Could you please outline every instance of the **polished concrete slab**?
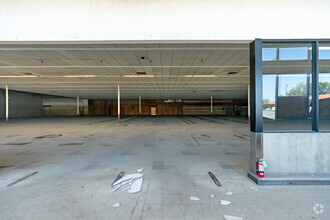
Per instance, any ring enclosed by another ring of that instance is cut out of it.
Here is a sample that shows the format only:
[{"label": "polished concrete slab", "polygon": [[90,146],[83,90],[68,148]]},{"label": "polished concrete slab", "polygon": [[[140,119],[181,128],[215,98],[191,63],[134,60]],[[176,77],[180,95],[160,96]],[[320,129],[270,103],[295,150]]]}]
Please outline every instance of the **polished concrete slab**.
[{"label": "polished concrete slab", "polygon": [[[249,169],[249,127],[245,118],[235,117],[207,117],[170,116],[166,117],[124,117],[121,124],[117,126],[115,117],[75,117],[12,119],[8,125],[0,125],[0,219],[223,219],[224,215],[240,216],[246,219],[329,219],[330,193],[330,186],[258,186],[246,176]],[[120,172],[135,173],[138,168],[143,168],[144,179],[141,193],[130,194],[120,189],[112,193],[111,185]],[[223,186],[217,187],[208,175],[209,171],[213,172]],[[221,199],[232,202],[230,206],[220,206]],[[199,197],[199,201],[190,200],[191,196]],[[232,191],[234,195],[226,196],[226,191]],[[118,202],[122,205],[117,208],[111,207]],[[12,185],[8,185],[22,178],[22,180]],[[33,172],[39,172],[30,176]],[[209,197],[214,194],[214,198]]]}]

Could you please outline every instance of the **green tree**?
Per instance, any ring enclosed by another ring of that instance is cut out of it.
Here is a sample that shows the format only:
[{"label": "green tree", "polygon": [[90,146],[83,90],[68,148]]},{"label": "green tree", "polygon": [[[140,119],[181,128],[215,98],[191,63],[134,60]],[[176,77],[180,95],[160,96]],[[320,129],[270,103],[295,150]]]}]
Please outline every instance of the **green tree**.
[{"label": "green tree", "polygon": [[267,104],[270,100],[268,98],[264,98],[266,99],[263,99],[263,108],[264,110],[268,108],[268,104]]},{"label": "green tree", "polygon": [[[306,83],[302,82],[296,85],[296,86],[292,88],[287,92],[286,91],[286,96],[306,96]],[[320,82],[319,85],[319,94],[330,94],[330,83],[328,82]],[[310,95],[311,93],[311,85],[310,87]]]},{"label": "green tree", "polygon": [[330,94],[330,82],[319,82],[319,94]]},{"label": "green tree", "polygon": [[306,83],[302,82],[300,82],[300,83],[296,85],[296,86],[292,88],[287,92],[286,91],[286,96],[306,96]]}]

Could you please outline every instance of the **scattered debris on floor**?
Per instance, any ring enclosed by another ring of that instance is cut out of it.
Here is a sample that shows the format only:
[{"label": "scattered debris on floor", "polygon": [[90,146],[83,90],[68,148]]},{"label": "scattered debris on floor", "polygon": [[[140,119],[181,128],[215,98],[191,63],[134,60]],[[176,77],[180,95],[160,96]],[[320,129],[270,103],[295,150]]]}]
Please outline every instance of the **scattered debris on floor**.
[{"label": "scattered debris on floor", "polygon": [[122,186],[120,185],[118,186],[116,186],[113,190],[112,188],[111,192],[114,192]]},{"label": "scattered debris on floor", "polygon": [[114,181],[111,186],[113,187],[115,182],[122,178],[124,174],[124,172],[120,172]]},{"label": "scattered debris on floor", "polygon": [[51,138],[55,138],[63,136],[60,134],[48,134],[50,135],[45,135],[34,137],[37,139]]},{"label": "scattered debris on floor", "polygon": [[254,187],[249,187],[249,190],[253,190],[258,191],[258,189]]},{"label": "scattered debris on floor", "polygon": [[119,202],[117,203],[112,206],[113,208],[117,208],[121,206],[121,204]]},{"label": "scattered debris on floor", "polygon": [[212,172],[208,172],[209,175],[214,182],[217,186],[221,187],[221,184]]},{"label": "scattered debris on floor", "polygon": [[127,187],[125,188],[124,188],[120,191],[125,191],[130,189],[132,187]]},{"label": "scattered debris on floor", "polygon": [[13,167],[13,165],[3,165],[5,166],[0,166],[0,169],[3,169]]},{"label": "scattered debris on floor", "polygon": [[133,183],[128,191],[128,193],[136,193],[141,191],[143,180],[143,178],[140,178],[138,179]]},{"label": "scattered debris on floor", "polygon": [[144,168],[141,168],[136,171],[140,173],[143,172]]},{"label": "scattered debris on floor", "polygon": [[29,174],[11,183],[7,185],[7,187],[11,186],[28,178],[38,173],[38,171],[36,171],[34,172]]},{"label": "scattered debris on floor", "polygon": [[86,143],[83,142],[74,142],[70,143],[64,143],[57,145],[60,146],[69,146],[82,145]]},{"label": "scattered debris on floor", "polygon": [[227,215],[224,215],[224,219],[227,220],[243,220],[243,217],[239,217]]},{"label": "scattered debris on floor", "polygon": [[224,194],[227,196],[231,196],[233,194],[232,191],[229,191]]},{"label": "scattered debris on floor", "polygon": [[124,182],[128,182],[127,183],[134,181],[136,179],[143,177],[143,174],[128,174],[124,176],[118,180],[113,183],[113,186],[116,186]]},{"label": "scattered debris on floor", "polygon": [[223,206],[227,206],[231,204],[231,202],[230,201],[222,200],[221,201],[221,205]]},{"label": "scattered debris on floor", "polygon": [[141,191],[143,180],[143,174],[139,173],[133,174],[128,174],[124,176],[124,172],[120,172],[117,177],[113,184],[110,186],[114,187],[111,191],[111,192],[115,192],[116,191],[122,186],[128,184],[130,184],[131,185],[127,187],[121,190],[121,191],[125,191],[128,190],[128,193],[137,193]]},{"label": "scattered debris on floor", "polygon": [[201,200],[197,197],[190,197],[190,200],[194,201],[198,201]]},{"label": "scattered debris on floor", "polygon": [[31,142],[11,142],[9,143],[5,143],[1,145],[27,145],[33,143]]},{"label": "scattered debris on floor", "polygon": [[215,196],[215,194],[209,194],[210,199],[211,198],[214,198]]}]

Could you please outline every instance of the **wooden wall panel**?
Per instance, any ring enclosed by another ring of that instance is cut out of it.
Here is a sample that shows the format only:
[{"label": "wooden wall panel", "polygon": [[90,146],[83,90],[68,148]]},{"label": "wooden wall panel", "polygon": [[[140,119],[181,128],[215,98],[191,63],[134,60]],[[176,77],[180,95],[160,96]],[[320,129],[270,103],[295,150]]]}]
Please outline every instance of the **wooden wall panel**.
[{"label": "wooden wall panel", "polygon": [[[156,107],[156,114],[159,115],[210,115],[210,100],[183,100],[183,102],[173,102],[167,103],[162,100],[142,100],[141,103],[142,107],[142,111],[141,115],[151,115],[151,107]],[[213,105],[213,111],[214,115],[242,115],[241,110],[241,106],[247,106],[247,100],[214,100]],[[139,111],[138,100],[121,100],[121,115],[139,115]],[[113,100],[111,108],[111,114],[116,117],[117,114],[117,101]]]},{"label": "wooden wall panel", "polygon": [[110,106],[109,105],[107,102],[107,100],[89,100],[88,103],[88,115],[91,116],[106,116],[110,114],[109,109]]}]

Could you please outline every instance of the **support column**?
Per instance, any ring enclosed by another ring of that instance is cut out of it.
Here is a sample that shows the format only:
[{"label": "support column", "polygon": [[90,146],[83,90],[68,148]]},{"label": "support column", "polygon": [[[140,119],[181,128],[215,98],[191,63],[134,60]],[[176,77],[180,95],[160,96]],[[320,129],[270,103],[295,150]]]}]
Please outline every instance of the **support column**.
[{"label": "support column", "polygon": [[250,123],[250,83],[248,86],[248,123]]},{"label": "support column", "polygon": [[312,130],[318,132],[319,130],[319,51],[318,53],[319,47],[319,42],[317,41],[312,43]]},{"label": "support column", "polygon": [[279,74],[276,74],[275,89],[275,120],[279,119],[278,118],[278,104],[279,88],[279,76],[280,78]]},{"label": "support column", "polygon": [[118,85],[118,100],[117,104],[118,110],[117,109],[118,115],[118,125],[120,122],[120,85]]},{"label": "support column", "polygon": [[9,113],[9,98],[8,85],[6,85],[6,90],[5,88],[6,92],[6,123],[8,123]]},{"label": "support column", "polygon": [[141,96],[139,96],[139,115],[142,115],[141,102]]},{"label": "support column", "polygon": [[213,96],[211,96],[211,117],[213,114]]},{"label": "support column", "polygon": [[262,43],[261,39],[257,39],[250,44],[250,77],[251,95],[250,99],[251,107],[251,119],[250,128],[252,132],[263,132],[263,111],[262,88]]},{"label": "support column", "polygon": [[80,103],[79,96],[77,96],[77,114],[79,117],[80,113]]}]

